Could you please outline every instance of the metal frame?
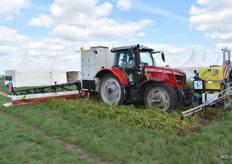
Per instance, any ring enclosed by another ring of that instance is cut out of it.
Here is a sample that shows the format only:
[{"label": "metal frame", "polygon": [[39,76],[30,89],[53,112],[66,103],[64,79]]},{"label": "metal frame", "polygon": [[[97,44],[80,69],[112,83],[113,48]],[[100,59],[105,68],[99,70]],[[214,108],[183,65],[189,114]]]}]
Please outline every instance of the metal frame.
[{"label": "metal frame", "polygon": [[207,107],[211,107],[211,106],[216,104],[220,102],[223,102],[223,105],[225,105],[225,102],[229,100],[227,99],[230,99],[232,94],[232,87],[230,87],[220,92],[219,95],[222,95],[218,97],[219,98],[213,101],[211,103],[209,98],[208,102],[205,103],[193,108],[187,110],[183,112],[181,112],[181,120],[185,119],[183,118],[190,115],[194,115],[196,112],[201,111],[205,111]]},{"label": "metal frame", "polygon": [[73,85],[77,86],[76,87],[76,91],[77,90],[81,91],[81,82],[73,82],[75,83],[60,84],[50,85],[52,86],[38,87],[32,88],[20,90],[14,90],[13,85],[12,88],[12,95],[20,95],[31,94],[46,93],[57,92],[57,89],[62,89],[62,91],[73,91],[66,87],[69,87]]},{"label": "metal frame", "polygon": [[[232,65],[231,67],[231,60],[230,51],[231,50],[227,49],[227,47],[223,49],[222,48],[223,54],[223,64],[222,62],[224,68],[227,64],[228,66],[228,75],[230,73]],[[229,80],[229,76],[225,79],[224,80],[224,84],[228,82],[229,82],[230,78]]]}]

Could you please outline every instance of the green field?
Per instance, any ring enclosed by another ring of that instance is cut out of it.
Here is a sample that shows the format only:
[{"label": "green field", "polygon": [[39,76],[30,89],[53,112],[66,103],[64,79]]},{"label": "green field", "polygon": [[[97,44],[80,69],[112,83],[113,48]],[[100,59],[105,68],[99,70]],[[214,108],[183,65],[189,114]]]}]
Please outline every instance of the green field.
[{"label": "green field", "polygon": [[[203,116],[207,123],[211,120],[209,124],[202,126],[200,117],[194,118],[187,118],[184,124],[179,123],[179,112],[165,113],[158,110],[151,110],[147,109],[141,104],[121,106],[112,106],[101,103],[96,97],[89,100],[84,99],[68,100],[51,100],[47,102],[27,105],[14,106],[6,108],[2,106],[0,108],[0,139],[0,163],[186,163],[232,163],[232,157],[231,137],[232,131],[232,112],[223,112],[220,110],[209,111],[207,116]],[[0,95],[0,103],[2,104],[10,101],[10,99]],[[7,92],[7,88],[3,88],[2,80],[0,90],[1,91]],[[185,132],[186,135],[181,136],[180,130]]]}]

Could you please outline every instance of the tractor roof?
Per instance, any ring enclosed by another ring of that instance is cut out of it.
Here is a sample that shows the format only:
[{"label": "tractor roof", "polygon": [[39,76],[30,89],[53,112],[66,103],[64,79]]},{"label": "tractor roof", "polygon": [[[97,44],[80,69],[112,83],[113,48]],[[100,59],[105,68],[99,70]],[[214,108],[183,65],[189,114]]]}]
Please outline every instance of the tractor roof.
[{"label": "tractor roof", "polygon": [[137,48],[150,51],[153,51],[153,49],[142,45],[137,44],[137,45],[126,46],[113,48],[112,49],[111,51],[113,52],[121,50],[127,50],[133,48]]}]

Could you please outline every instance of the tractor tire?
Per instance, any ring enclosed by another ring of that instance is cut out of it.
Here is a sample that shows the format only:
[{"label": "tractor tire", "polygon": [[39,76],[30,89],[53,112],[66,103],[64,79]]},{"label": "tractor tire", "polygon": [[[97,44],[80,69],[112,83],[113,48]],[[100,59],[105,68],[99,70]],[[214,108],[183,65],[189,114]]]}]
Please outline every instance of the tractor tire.
[{"label": "tractor tire", "polygon": [[154,83],[154,85],[150,85],[146,90],[144,94],[144,101],[146,106],[150,108],[158,108],[164,111],[170,111],[176,108],[178,104],[178,98],[176,90],[168,84],[163,82],[161,83]]},{"label": "tractor tire", "polygon": [[108,104],[116,104],[116,105],[124,103],[123,102],[123,92],[121,88],[121,84],[119,80],[115,75],[111,74],[108,74],[104,76],[103,77],[100,81],[99,87],[99,91],[100,97],[102,101]]},{"label": "tractor tire", "polygon": [[191,105],[193,102],[193,97],[194,95],[192,89],[187,85],[185,92],[185,97],[183,105],[186,107],[192,106]]}]

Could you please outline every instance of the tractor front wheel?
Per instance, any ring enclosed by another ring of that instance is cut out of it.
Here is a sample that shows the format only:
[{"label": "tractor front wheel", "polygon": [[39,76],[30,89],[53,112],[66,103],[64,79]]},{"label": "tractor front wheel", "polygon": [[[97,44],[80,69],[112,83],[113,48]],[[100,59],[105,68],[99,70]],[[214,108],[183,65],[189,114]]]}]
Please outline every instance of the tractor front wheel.
[{"label": "tractor front wheel", "polygon": [[117,77],[115,75],[111,74],[106,74],[100,81],[100,90],[99,90],[102,101],[108,104],[122,104],[122,94],[121,84]]},{"label": "tractor front wheel", "polygon": [[149,86],[146,90],[144,95],[144,99],[145,105],[151,108],[158,108],[164,111],[168,111],[172,110],[176,108],[178,103],[178,99],[176,90],[168,84],[164,83],[154,83],[154,84]]}]

